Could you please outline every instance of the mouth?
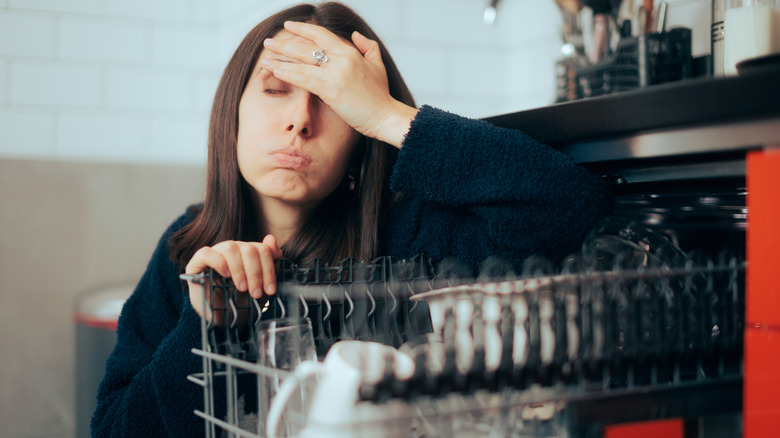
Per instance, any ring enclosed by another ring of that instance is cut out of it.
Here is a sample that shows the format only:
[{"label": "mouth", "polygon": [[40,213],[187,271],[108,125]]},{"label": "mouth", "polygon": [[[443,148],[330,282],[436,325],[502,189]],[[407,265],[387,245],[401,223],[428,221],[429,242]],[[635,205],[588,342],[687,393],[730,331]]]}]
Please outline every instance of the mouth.
[{"label": "mouth", "polygon": [[303,169],[311,164],[311,159],[300,151],[287,148],[288,149],[280,149],[272,151],[269,154],[274,161],[283,168],[295,170]]}]

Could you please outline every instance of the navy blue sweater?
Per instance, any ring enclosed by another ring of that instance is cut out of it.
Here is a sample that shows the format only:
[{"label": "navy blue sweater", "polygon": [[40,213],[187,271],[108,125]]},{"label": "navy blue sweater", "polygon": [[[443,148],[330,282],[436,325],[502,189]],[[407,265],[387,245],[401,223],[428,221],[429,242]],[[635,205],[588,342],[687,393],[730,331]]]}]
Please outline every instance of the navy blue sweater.
[{"label": "navy blue sweater", "polygon": [[[576,249],[589,230],[607,213],[611,205],[611,193],[607,184],[573,163],[564,155],[535,141],[520,131],[498,128],[486,122],[464,118],[424,106],[413,122],[404,142],[391,178],[391,189],[406,194],[390,214],[384,245],[388,254],[402,259],[424,253],[436,261],[455,256],[474,265],[490,256],[498,255],[516,262],[536,253],[557,259]],[[161,238],[145,272],[134,292],[125,305],[119,320],[117,345],[106,363],[106,373],[98,394],[98,405],[92,421],[92,434],[96,437],[204,436],[204,422],[192,412],[203,407],[203,389],[187,380],[186,375],[202,371],[201,359],[190,352],[201,344],[200,323],[178,278],[179,270],[170,259],[167,241],[171,234],[193,220],[194,213],[186,213],[173,223]]]}]

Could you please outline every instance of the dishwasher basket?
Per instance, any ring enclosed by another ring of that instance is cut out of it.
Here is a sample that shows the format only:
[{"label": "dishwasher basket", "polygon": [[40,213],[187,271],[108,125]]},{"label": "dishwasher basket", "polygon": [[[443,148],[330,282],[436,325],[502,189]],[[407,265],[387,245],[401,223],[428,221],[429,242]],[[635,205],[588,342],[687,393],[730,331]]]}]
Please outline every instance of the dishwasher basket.
[{"label": "dishwasher basket", "polygon": [[[312,321],[318,353],[322,357],[335,342],[352,339],[374,341],[400,348],[417,364],[413,376],[400,379],[389,368],[383,378],[362,385],[358,399],[367,406],[388,406],[387,415],[371,420],[388,426],[404,422],[403,437],[560,436],[597,437],[603,426],[622,422],[739,412],[741,396],[745,262],[725,251],[713,260],[697,254],[682,254],[667,243],[645,238],[631,242],[611,235],[590,239],[580,254],[567,258],[560,266],[538,257],[527,259],[518,274],[503,260],[486,261],[478,276],[454,262],[435,264],[422,256],[407,260],[381,258],[367,264],[350,258],[333,267],[317,259],[302,266],[283,261],[279,269],[280,291],[266,303],[251,299],[243,306],[250,322],[291,316],[308,317]],[[204,388],[205,410],[195,412],[206,421],[206,436],[264,437],[263,412],[255,417],[244,401],[260,376],[276,373],[282,380],[287,374],[255,364],[257,345],[237,327],[221,330],[202,320],[203,349],[192,351],[203,358],[203,372],[188,377]],[[194,278],[213,291],[222,291],[228,296],[227,305],[217,308],[208,306],[207,312],[239,312],[239,295],[229,282],[207,271]],[[358,419],[342,428],[345,436],[361,436],[365,421]],[[394,416],[391,405],[410,405],[413,418]]]}]

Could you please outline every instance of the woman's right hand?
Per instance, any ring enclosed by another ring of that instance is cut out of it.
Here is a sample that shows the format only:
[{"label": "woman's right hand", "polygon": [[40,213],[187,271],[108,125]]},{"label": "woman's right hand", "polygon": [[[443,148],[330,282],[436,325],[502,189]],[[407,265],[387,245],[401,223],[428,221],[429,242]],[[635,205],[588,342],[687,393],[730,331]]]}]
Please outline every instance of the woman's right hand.
[{"label": "woman's right hand", "polygon": [[[266,295],[272,295],[276,293],[276,281],[274,260],[283,256],[275,238],[269,234],[260,242],[224,241],[211,247],[205,246],[199,249],[193,256],[185,268],[185,274],[197,274],[208,268],[212,268],[222,277],[231,278],[237,290],[246,293],[253,298],[260,298]],[[196,312],[202,317],[204,293],[201,285],[188,281],[189,296],[191,304]],[[215,320],[215,324],[222,325],[224,321]],[[223,297],[214,297],[215,300],[223,300]]]},{"label": "woman's right hand", "polygon": [[[279,79],[316,95],[342,119],[360,133],[400,148],[418,110],[395,99],[390,94],[387,75],[378,43],[355,31],[351,36],[351,41],[343,40],[328,29],[315,24],[298,22],[285,22],[285,30],[302,38],[294,39],[275,37],[264,41],[264,49],[301,62],[289,62],[269,57],[261,59],[262,67],[271,72]],[[317,65],[313,53],[320,50],[326,50],[329,61]]]}]

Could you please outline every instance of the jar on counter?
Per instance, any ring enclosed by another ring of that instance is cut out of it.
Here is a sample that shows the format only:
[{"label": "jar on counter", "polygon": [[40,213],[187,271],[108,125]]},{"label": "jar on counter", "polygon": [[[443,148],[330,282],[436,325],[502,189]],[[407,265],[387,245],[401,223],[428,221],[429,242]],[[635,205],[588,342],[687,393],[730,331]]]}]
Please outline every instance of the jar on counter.
[{"label": "jar on counter", "polygon": [[736,64],[743,60],[780,52],[780,0],[726,0],[724,7],[723,69],[726,75],[733,75],[737,74]]}]

